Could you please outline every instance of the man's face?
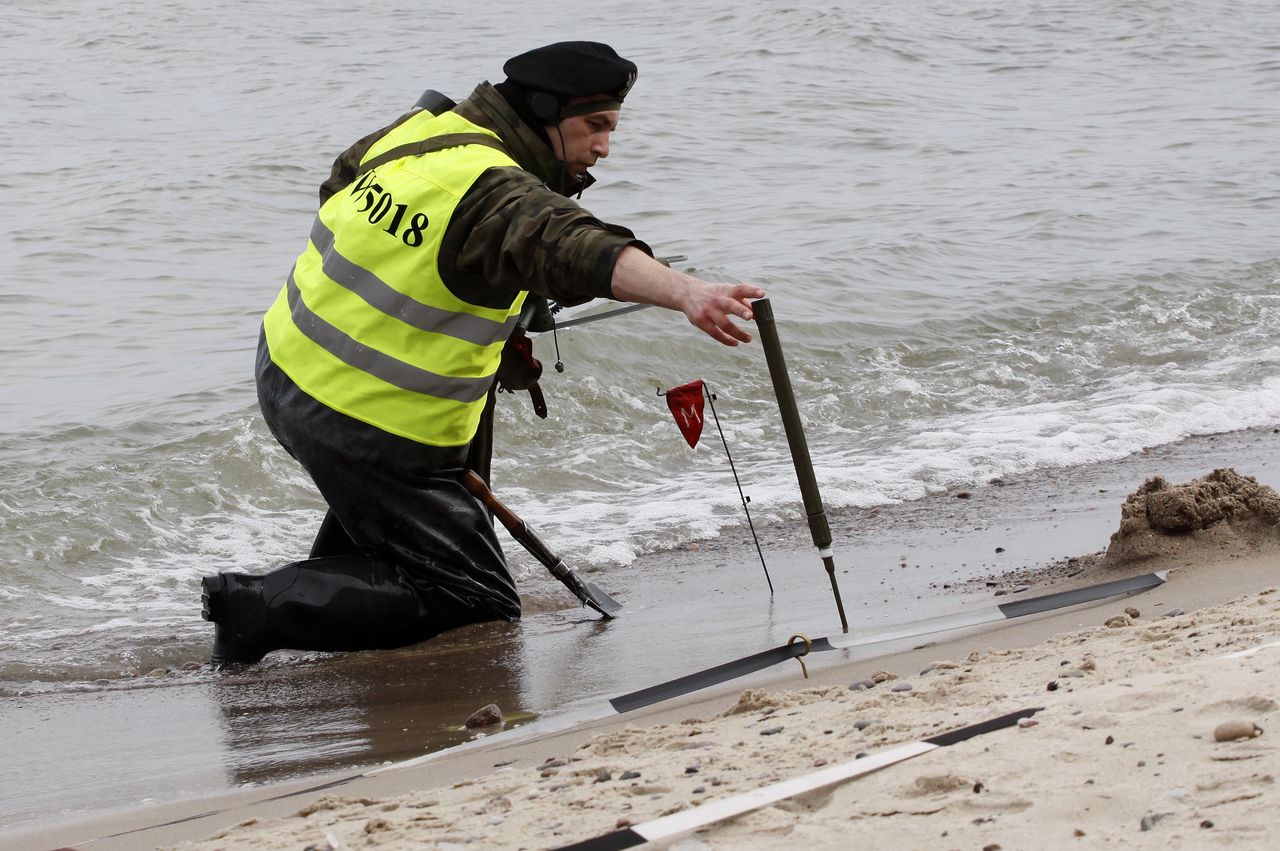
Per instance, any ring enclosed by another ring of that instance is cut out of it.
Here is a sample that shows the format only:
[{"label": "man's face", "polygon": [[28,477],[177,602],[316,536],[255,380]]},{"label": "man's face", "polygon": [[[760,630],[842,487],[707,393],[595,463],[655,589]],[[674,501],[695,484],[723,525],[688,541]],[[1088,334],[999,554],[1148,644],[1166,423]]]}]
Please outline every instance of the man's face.
[{"label": "man's face", "polygon": [[580,176],[595,164],[598,159],[607,157],[609,153],[610,134],[617,128],[620,114],[618,110],[605,110],[563,119],[556,128],[551,128],[548,133],[555,156],[565,163],[566,170],[573,176]]}]

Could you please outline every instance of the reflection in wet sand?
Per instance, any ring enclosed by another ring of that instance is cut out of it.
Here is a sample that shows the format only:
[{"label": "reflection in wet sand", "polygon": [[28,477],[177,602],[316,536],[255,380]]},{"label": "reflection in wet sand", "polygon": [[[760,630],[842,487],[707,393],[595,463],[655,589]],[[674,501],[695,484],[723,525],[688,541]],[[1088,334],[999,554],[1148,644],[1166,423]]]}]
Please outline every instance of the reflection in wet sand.
[{"label": "reflection in wet sand", "polygon": [[527,710],[521,679],[521,625],[494,623],[469,626],[408,649],[335,655],[295,664],[269,665],[226,674],[213,683],[211,695],[220,713],[225,736],[227,765],[233,784],[260,783],[358,764],[365,765],[410,758],[468,740],[476,734],[462,725],[471,712],[488,703],[496,703],[508,717]]}]

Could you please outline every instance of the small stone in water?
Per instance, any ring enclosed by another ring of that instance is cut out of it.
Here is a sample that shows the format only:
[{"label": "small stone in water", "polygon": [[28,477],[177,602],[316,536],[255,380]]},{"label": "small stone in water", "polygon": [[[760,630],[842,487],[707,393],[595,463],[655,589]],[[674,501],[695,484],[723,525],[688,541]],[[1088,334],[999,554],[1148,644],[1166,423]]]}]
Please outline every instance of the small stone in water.
[{"label": "small stone in water", "polygon": [[620,776],[620,780],[627,780],[639,778],[641,776],[640,772],[633,770],[628,770],[623,772]]},{"label": "small stone in water", "polygon": [[502,713],[499,707],[495,704],[491,703],[473,713],[465,722],[466,728],[473,728],[489,726],[502,723],[503,719]]},{"label": "small stone in water", "polygon": [[900,684],[894,685],[891,689],[891,691],[896,692],[904,692],[911,691],[913,687],[910,683],[901,683]]}]

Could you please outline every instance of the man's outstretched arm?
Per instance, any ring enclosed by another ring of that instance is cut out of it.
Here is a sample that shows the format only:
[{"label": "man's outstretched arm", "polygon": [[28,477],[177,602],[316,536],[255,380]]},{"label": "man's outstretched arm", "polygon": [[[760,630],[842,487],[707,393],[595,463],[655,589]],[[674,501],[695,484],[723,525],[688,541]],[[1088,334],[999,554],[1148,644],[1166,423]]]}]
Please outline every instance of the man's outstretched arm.
[{"label": "man's outstretched arm", "polygon": [[751,335],[730,319],[731,315],[750,321],[754,315],[748,300],[765,296],[764,290],[755,285],[708,282],[665,266],[635,246],[628,246],[620,254],[614,268],[612,280],[612,292],[615,300],[651,304],[683,312],[691,323],[722,344],[732,346],[751,341]]}]

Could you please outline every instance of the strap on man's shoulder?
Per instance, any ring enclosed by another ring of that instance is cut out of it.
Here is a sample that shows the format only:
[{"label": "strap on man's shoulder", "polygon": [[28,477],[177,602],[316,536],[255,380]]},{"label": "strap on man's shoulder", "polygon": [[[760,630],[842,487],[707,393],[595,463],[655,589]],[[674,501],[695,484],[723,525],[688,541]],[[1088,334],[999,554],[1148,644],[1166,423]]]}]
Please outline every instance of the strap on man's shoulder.
[{"label": "strap on man's shoulder", "polygon": [[402,158],[416,156],[458,146],[477,144],[486,146],[511,156],[500,140],[490,134],[475,132],[463,132],[434,136],[424,140],[395,147],[361,164],[355,174],[355,178],[379,166]]}]

